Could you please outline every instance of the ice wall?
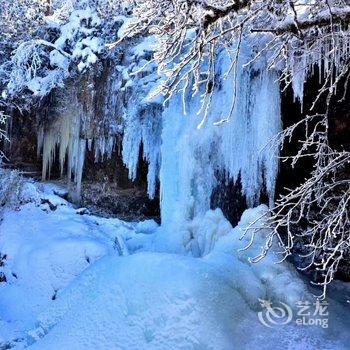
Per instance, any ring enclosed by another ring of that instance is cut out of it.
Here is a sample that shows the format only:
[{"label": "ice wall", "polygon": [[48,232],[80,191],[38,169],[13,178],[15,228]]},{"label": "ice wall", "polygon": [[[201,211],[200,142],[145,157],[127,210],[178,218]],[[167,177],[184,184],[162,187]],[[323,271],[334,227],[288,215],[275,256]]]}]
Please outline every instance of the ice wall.
[{"label": "ice wall", "polygon": [[218,62],[212,100],[206,121],[202,123],[203,115],[198,113],[200,106],[200,97],[191,97],[190,92],[185,97],[187,113],[184,113],[182,95],[174,96],[164,108],[161,99],[151,101],[148,97],[159,82],[155,64],[148,65],[146,69],[138,71],[151,57],[152,39],[148,39],[134,46],[125,48],[123,58],[112,61],[102,74],[103,79],[99,78],[100,83],[96,84],[96,78],[88,80],[83,87],[75,87],[75,95],[65,102],[66,107],[42,134],[43,160],[43,178],[48,174],[58,148],[59,158],[62,172],[67,162],[68,177],[75,179],[78,195],[80,191],[85,148],[94,148],[96,161],[117,151],[116,145],[121,143],[121,156],[129,171],[129,175],[132,180],[136,178],[141,148],[143,157],[148,163],[148,194],[152,199],[155,195],[158,177],[160,181],[161,209],[162,222],[166,225],[193,218],[199,214],[204,214],[210,207],[211,195],[217,183],[216,174],[223,171],[227,178],[237,181],[240,175],[243,191],[249,206],[258,204],[262,190],[266,192],[273,203],[278,165],[276,154],[268,146],[269,141],[281,128],[280,103],[280,91],[276,72],[267,69],[262,58],[258,65],[242,66],[253,57],[248,41],[242,44],[237,69],[231,69],[231,61],[226,52],[218,53]]},{"label": "ice wall", "polygon": [[236,181],[241,174],[242,189],[250,206],[258,204],[261,191],[266,190],[272,203],[274,198],[278,164],[277,154],[269,146],[269,140],[281,130],[280,91],[276,72],[266,70],[262,61],[258,65],[243,68],[243,64],[250,60],[251,54],[249,44],[245,43],[242,47],[237,69],[228,73],[232,62],[224,51],[219,56],[218,69],[216,75],[216,84],[208,118],[205,123],[201,125],[202,115],[198,115],[199,105],[198,98],[187,98],[187,116],[183,113],[181,96],[175,97],[163,113],[164,125],[162,136],[162,163],[160,172],[161,194],[161,214],[163,223],[175,223],[185,219],[191,219],[197,215],[205,213],[210,207],[210,198],[216,183],[215,173],[219,170],[224,171],[227,177]]},{"label": "ice wall", "polygon": [[149,47],[151,43],[149,39],[136,45],[124,47],[96,66],[87,73],[74,80],[68,81],[64,89],[52,93],[47,114],[39,113],[38,149],[43,161],[42,178],[46,181],[50,176],[52,165],[58,159],[62,175],[67,174],[68,181],[74,184],[72,193],[78,202],[81,192],[81,184],[86,150],[92,151],[96,162],[112,156],[113,152],[117,152],[129,170],[129,176],[132,181],[136,179],[138,165],[141,148],[143,152],[142,157],[149,163],[147,179],[148,183],[148,193],[151,198],[155,197],[156,187],[160,164],[160,148],[162,121],[161,115],[163,110],[161,100],[155,101],[149,101],[146,97],[155,86],[160,77],[156,73],[156,64],[151,64],[141,72],[137,72],[145,63],[150,56]]}]

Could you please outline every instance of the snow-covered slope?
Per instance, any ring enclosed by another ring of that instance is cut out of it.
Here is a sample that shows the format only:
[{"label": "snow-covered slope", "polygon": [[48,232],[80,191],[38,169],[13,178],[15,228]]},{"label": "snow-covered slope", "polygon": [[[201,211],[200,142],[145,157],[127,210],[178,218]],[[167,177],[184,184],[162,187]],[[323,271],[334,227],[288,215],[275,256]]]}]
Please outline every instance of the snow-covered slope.
[{"label": "snow-covered slope", "polygon": [[330,328],[325,330],[319,327],[299,327],[294,324],[270,329],[260,323],[256,314],[261,310],[259,299],[281,301],[294,307],[296,301],[312,298],[304,283],[288,264],[275,264],[278,258],[271,254],[259,264],[250,264],[249,257],[257,254],[266,232],[261,231],[250,250],[238,251],[249,243],[249,235],[240,240],[244,227],[267,210],[265,205],[246,211],[237,227],[233,229],[219,210],[211,211],[186,223],[179,224],[176,231],[166,232],[154,222],[126,223],[116,219],[108,219],[91,216],[84,210],[75,208],[56,194],[63,191],[56,186],[26,183],[27,203],[15,209],[5,209],[0,236],[0,252],[7,255],[1,268],[8,281],[0,284],[0,326],[1,346],[20,348],[28,346],[32,349],[173,349],[319,349],[345,349],[349,338],[345,328],[350,324],[349,316],[334,302],[334,308],[330,310]]},{"label": "snow-covered slope", "polygon": [[0,283],[0,310],[1,324],[8,324],[4,331],[0,328],[0,338],[8,339],[21,337],[22,330],[32,327],[38,314],[55,298],[58,291],[65,287],[89,265],[103,256],[113,253],[120,254],[128,254],[122,240],[118,241],[119,235],[124,230],[129,230],[126,224],[116,219],[109,222],[105,225],[92,217],[80,215],[82,211],[77,211],[65,200],[54,194],[62,192],[62,189],[47,185],[40,189],[32,183],[25,183],[20,194],[22,202],[25,198],[30,202],[14,209],[6,208],[3,214],[3,220],[0,226],[0,251],[4,261],[0,271],[6,276],[6,283]]},{"label": "snow-covered slope", "polygon": [[[321,329],[298,327],[294,325],[272,329],[266,327],[259,323],[256,312],[245,302],[241,295],[233,286],[230,279],[226,279],[212,266],[205,261],[182,256],[156,253],[141,253],[121,258],[114,256],[105,257],[89,268],[62,293],[53,307],[41,315],[39,326],[31,336],[42,336],[30,349],[60,349],[69,348],[78,350],[95,349],[199,349],[218,349],[223,350],[242,349],[346,349],[343,338],[331,337]],[[247,284],[246,288],[253,288]]]}]

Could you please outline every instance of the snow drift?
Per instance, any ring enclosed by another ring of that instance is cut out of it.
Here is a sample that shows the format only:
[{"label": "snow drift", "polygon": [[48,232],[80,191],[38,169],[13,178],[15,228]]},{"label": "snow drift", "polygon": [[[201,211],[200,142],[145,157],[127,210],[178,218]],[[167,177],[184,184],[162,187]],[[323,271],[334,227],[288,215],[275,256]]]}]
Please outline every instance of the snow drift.
[{"label": "snow drift", "polygon": [[[293,347],[297,349],[334,348],[345,349],[347,338],[343,328],[335,321],[332,330],[302,328],[292,325],[271,330],[259,323],[257,313],[260,309],[259,299],[283,301],[292,306],[297,301],[312,297],[304,284],[288,264],[276,264],[278,257],[272,253],[259,264],[251,264],[249,258],[257,254],[267,232],[262,229],[249,250],[241,250],[250,240],[249,234],[240,239],[245,227],[268,209],[264,206],[246,211],[237,227],[233,229],[220,210],[210,211],[178,227],[176,231],[166,232],[154,222],[126,223],[119,220],[94,217],[83,210],[78,210],[57,195],[65,191],[52,185],[41,188],[31,183],[26,185],[29,202],[20,206],[18,211],[9,208],[5,210],[1,227],[0,244],[1,252],[7,255],[2,271],[7,277],[7,283],[0,284],[0,334],[2,345],[18,348],[28,346],[32,349],[194,349],[264,349]],[[345,318],[339,310],[333,316]],[[247,337],[247,329],[253,330]]]}]

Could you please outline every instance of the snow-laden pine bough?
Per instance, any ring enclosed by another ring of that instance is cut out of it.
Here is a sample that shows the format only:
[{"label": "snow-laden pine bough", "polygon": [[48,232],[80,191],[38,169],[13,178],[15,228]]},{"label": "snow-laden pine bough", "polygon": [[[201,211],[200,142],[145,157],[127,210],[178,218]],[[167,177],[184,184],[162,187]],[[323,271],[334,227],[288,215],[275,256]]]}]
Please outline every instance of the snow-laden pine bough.
[{"label": "snow-laden pine bough", "polygon": [[[330,102],[339,99],[339,91],[345,91],[340,100],[345,101],[350,75],[350,0],[266,0],[137,0],[133,12],[134,20],[128,23],[121,38],[110,46],[115,47],[125,38],[148,34],[156,34],[158,41],[154,58],[158,64],[160,73],[165,78],[156,93],[165,95],[167,101],[176,93],[182,93],[184,97],[188,91],[201,95],[201,111],[203,118],[199,126],[206,122],[212,95],[217,83],[215,76],[218,52],[225,50],[232,59],[231,72],[236,70],[242,40],[249,40],[254,47],[255,57],[245,65],[257,64],[261,56],[268,58],[268,68],[279,71],[279,82],[283,91],[291,85],[296,98],[303,104],[305,81],[318,70],[321,86],[314,97],[311,107],[305,111],[303,119],[283,131],[270,144],[281,149],[293,137],[296,129],[304,129],[305,137],[299,140],[300,148],[296,154],[281,160],[290,160],[293,167],[299,160],[307,158],[313,160],[313,169],[303,183],[280,197],[270,212],[266,222],[272,229],[261,255],[255,261],[265,256],[276,236],[283,250],[284,259],[294,253],[297,244],[303,244],[303,265],[299,268],[317,270],[316,284],[323,286],[322,298],[326,296],[326,286],[332,281],[339,266],[350,254],[350,183],[349,174],[350,152],[345,149],[337,150],[332,148],[329,139]],[[233,94],[238,94],[235,86]]]}]

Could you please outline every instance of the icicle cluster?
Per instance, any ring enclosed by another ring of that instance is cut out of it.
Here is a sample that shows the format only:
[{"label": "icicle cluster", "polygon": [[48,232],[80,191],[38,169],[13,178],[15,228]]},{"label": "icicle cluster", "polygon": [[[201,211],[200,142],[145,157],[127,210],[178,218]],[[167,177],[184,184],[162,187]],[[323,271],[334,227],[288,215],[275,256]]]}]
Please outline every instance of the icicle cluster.
[{"label": "icicle cluster", "polygon": [[127,47],[121,62],[119,56],[106,61],[101,72],[97,69],[88,75],[82,77],[77,81],[68,83],[65,90],[60,92],[57,97],[58,105],[52,110],[49,118],[40,116],[42,126],[39,132],[38,145],[39,153],[42,149],[43,163],[43,179],[48,179],[57,151],[62,176],[66,171],[69,182],[72,178],[76,184],[77,201],[80,197],[82,174],[86,149],[93,152],[96,162],[112,156],[113,152],[121,153],[123,161],[129,170],[129,178],[135,181],[140,155],[140,149],[144,150],[142,156],[148,163],[148,193],[151,198],[155,197],[156,187],[160,164],[160,146],[162,122],[162,109],[161,101],[149,101],[147,97],[159,80],[155,65],[150,65],[147,72],[136,73],[145,63],[145,56],[149,57],[148,44],[142,43],[131,48]]},{"label": "icicle cluster", "polygon": [[[350,38],[346,31],[339,25],[334,24],[331,33],[329,28],[318,28],[315,36],[312,41],[305,40],[301,46],[300,41],[294,38],[290,40],[285,65],[282,70],[281,79],[287,84],[291,83],[295,97],[302,105],[304,97],[304,85],[308,77],[312,75],[318,70],[319,82],[324,84],[324,90],[322,87],[319,92],[324,93],[328,88],[328,86],[334,86],[347,75],[348,65],[348,58],[350,54]],[[274,64],[275,54],[271,54],[272,58],[270,64]],[[274,52],[280,49],[281,43]]]},{"label": "icicle cluster", "polygon": [[[230,70],[231,61],[225,52],[220,53],[215,86],[213,90],[212,101],[206,122],[198,127],[204,116],[198,113],[201,105],[200,97],[192,97],[188,94],[185,101],[187,112],[185,116],[183,109],[183,96],[176,94],[165,109],[159,101],[151,101],[147,98],[159,82],[155,66],[149,66],[147,71],[138,72],[139,68],[145,64],[149,45],[142,42],[130,50],[127,60],[107,71],[108,77],[102,92],[92,91],[90,95],[84,98],[91,103],[85,106],[76,99],[66,101],[71,106],[73,100],[76,108],[62,114],[45,133],[43,139],[43,178],[49,172],[58,146],[61,169],[64,169],[66,154],[68,161],[68,176],[73,176],[77,184],[79,195],[85,147],[94,148],[96,162],[105,156],[110,157],[117,145],[121,143],[122,158],[129,171],[129,175],[132,180],[136,178],[141,148],[143,158],[148,162],[148,194],[153,198],[155,194],[158,175],[160,180],[162,217],[164,223],[193,217],[210,209],[210,200],[212,192],[217,184],[216,173],[221,170],[231,179],[237,181],[240,175],[243,191],[250,206],[257,204],[262,191],[266,189],[272,203],[274,196],[275,184],[278,168],[278,161],[268,145],[269,140],[281,130],[280,111],[280,92],[276,72],[261,68],[262,62],[258,66],[242,67],[251,57],[252,53],[248,41],[242,45],[237,70]],[[100,116],[94,109],[94,98],[104,105],[100,109]],[[102,101],[98,100],[97,95],[104,95]]]},{"label": "icicle cluster", "polygon": [[61,173],[62,176],[67,162],[67,174],[69,182],[73,177],[76,184],[76,199],[80,199],[83,169],[85,157],[86,144],[86,140],[80,137],[81,123],[81,112],[79,103],[75,100],[74,108],[67,109],[61,114],[55,120],[46,130],[43,126],[39,131],[38,144],[38,151],[42,150],[42,163],[43,161],[42,176],[43,180],[46,180],[50,175],[53,162],[55,160],[57,147],[59,151],[58,155]]},{"label": "icicle cluster", "polygon": [[[200,103],[199,99],[193,97],[187,105],[187,116],[183,115],[180,96],[175,97],[164,113],[164,127],[162,135],[162,163],[160,175],[162,208],[162,222],[171,222],[205,213],[210,207],[210,198],[216,183],[216,171],[220,170],[225,172],[227,177],[237,181],[240,175],[242,190],[246,197],[249,206],[257,205],[262,190],[266,188],[271,204],[273,203],[278,166],[277,154],[268,147],[270,139],[281,130],[280,91],[276,73],[259,67],[243,68],[243,64],[248,60],[251,54],[249,46],[246,42],[241,50],[237,70],[229,73],[231,62],[225,51],[219,55],[219,69],[216,73],[218,83],[212,97],[208,120],[202,127],[197,128],[203,117],[197,114]],[[237,88],[236,97],[233,92]]]}]

